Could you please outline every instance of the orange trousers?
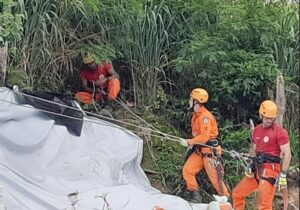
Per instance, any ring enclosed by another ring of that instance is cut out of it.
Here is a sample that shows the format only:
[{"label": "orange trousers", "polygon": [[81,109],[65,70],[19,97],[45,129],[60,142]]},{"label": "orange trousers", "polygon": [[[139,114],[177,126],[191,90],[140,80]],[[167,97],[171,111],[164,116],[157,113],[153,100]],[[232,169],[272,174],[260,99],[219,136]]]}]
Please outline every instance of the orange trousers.
[{"label": "orange trousers", "polygon": [[[228,197],[230,196],[230,194],[227,187],[224,182],[222,182],[223,194],[222,193],[221,187],[219,183],[217,171],[216,167],[212,164],[213,158],[202,156],[202,155],[195,152],[190,155],[190,156],[183,167],[182,171],[184,180],[185,180],[187,187],[188,191],[198,191],[200,186],[199,186],[197,181],[196,178],[197,174],[204,168],[213,186],[217,192],[220,196],[224,195]],[[222,169],[222,176],[224,175],[224,171]]]},{"label": "orange trousers", "polygon": [[[233,200],[233,208],[236,210],[244,210],[246,203],[245,198],[256,190],[258,189],[258,210],[272,210],[272,205],[274,197],[276,190],[276,186],[271,184],[270,182],[257,176],[256,178],[250,178],[245,176],[233,190],[232,194]],[[270,178],[276,179],[280,172],[280,164],[274,163],[266,163],[262,165],[261,177]]]},{"label": "orange trousers", "polygon": [[116,78],[111,78],[113,79],[109,80],[108,84],[108,88],[107,92],[108,94],[108,98],[109,100],[116,99],[118,95],[120,92],[120,80]]},{"label": "orange trousers", "polygon": [[[112,79],[108,81],[107,94],[107,96],[109,100],[116,99],[120,91],[120,80],[116,78],[112,78]],[[75,95],[76,98],[83,103],[87,104],[91,104],[93,101],[93,95],[92,93],[84,92],[77,92]],[[100,101],[103,97],[103,95],[98,93],[96,93],[94,97],[96,99],[94,100]]]}]

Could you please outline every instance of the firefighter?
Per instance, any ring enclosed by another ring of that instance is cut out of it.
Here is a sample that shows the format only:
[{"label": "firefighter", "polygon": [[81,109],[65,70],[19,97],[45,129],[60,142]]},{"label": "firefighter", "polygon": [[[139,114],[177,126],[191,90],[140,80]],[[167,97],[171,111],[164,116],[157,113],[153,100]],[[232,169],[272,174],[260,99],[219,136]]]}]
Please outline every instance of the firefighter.
[{"label": "firefighter", "polygon": [[[202,200],[199,191],[199,186],[196,177],[199,172],[204,168],[213,186],[219,195],[229,197],[230,194],[223,180],[224,171],[220,161],[221,155],[221,147],[218,142],[217,138],[219,134],[216,120],[212,113],[206,109],[204,105],[208,100],[209,96],[206,90],[201,88],[195,88],[190,94],[189,106],[193,110],[192,123],[192,134],[193,138],[189,139],[181,139],[181,145],[191,148],[191,153],[182,169],[183,177],[186,183],[190,198],[188,199],[192,202],[201,202]],[[209,147],[196,145],[200,143],[208,145]]]},{"label": "firefighter", "polygon": [[274,122],[277,116],[277,106],[272,100],[266,100],[261,103],[259,110],[259,116],[262,121],[262,123],[255,127],[252,138],[253,140],[251,147],[250,154],[252,158],[252,163],[248,165],[245,175],[246,175],[233,190],[232,194],[233,200],[233,206],[235,210],[243,210],[246,204],[245,199],[246,197],[256,190],[258,190],[258,210],[272,210],[272,204],[276,189],[276,185],[279,190],[287,188],[287,181],[286,177],[291,158],[290,146],[288,132],[283,128]]},{"label": "firefighter", "polygon": [[120,82],[118,74],[115,71],[112,65],[106,61],[103,61],[98,64],[95,61],[94,56],[90,55],[83,58],[84,65],[80,75],[82,81],[84,92],[77,92],[76,97],[82,102],[86,104],[90,104],[95,99],[104,103],[109,104],[112,100],[116,99],[120,91]]}]

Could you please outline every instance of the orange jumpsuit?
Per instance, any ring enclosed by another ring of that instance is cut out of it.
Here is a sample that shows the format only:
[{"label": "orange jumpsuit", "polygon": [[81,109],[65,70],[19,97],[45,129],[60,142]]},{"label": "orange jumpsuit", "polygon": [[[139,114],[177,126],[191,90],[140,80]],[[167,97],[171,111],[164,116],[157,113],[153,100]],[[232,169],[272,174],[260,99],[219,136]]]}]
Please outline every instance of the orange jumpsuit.
[{"label": "orange jumpsuit", "polygon": [[[196,179],[197,174],[204,168],[213,186],[219,195],[224,195],[228,197],[231,196],[224,182],[222,180],[222,186],[221,188],[216,167],[213,165],[214,157],[209,157],[205,155],[212,155],[212,149],[207,147],[203,147],[198,151],[192,153],[186,162],[182,170],[184,179],[186,183],[188,191],[199,191],[199,186]],[[215,138],[219,135],[217,123],[215,118],[203,105],[197,113],[193,112],[192,123],[192,131],[193,139],[188,140],[188,145],[194,145],[198,143],[205,144],[210,140]],[[221,156],[221,146],[217,146],[217,152],[218,156]],[[222,177],[224,173],[222,169]]]},{"label": "orange jumpsuit", "polygon": [[[116,78],[112,78],[112,79],[108,81],[107,94],[108,98],[112,99],[116,99],[120,91],[120,80]],[[85,104],[91,104],[93,101],[93,94],[88,92],[77,92],[75,95],[76,98],[78,98],[78,100]],[[94,97],[95,101],[99,101],[104,98],[102,94],[96,93]]]}]

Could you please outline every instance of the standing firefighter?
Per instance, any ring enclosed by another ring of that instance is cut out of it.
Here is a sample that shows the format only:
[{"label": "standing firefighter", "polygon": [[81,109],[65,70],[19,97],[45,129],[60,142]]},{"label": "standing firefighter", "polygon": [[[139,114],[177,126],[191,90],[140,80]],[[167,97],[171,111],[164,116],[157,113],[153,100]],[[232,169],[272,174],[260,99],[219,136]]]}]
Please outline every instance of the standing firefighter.
[{"label": "standing firefighter", "polygon": [[277,107],[275,103],[267,99],[266,101],[262,102],[259,109],[259,116],[262,120],[261,124],[255,127],[253,134],[253,141],[250,153],[250,156],[253,157],[252,162],[248,167],[245,173],[245,177],[241,181],[234,189],[232,194],[233,198],[233,205],[235,210],[243,210],[246,205],[245,198],[253,192],[258,189],[258,210],[272,210],[272,204],[276,189],[276,185],[279,190],[287,188],[287,181],[286,177],[291,158],[291,154],[289,140],[288,132],[283,128],[274,122],[277,115]]},{"label": "standing firefighter", "polygon": [[[201,88],[196,88],[191,92],[190,97],[189,104],[191,109],[193,109],[192,124],[192,134],[193,138],[188,140],[182,139],[180,145],[192,147],[192,153],[188,158],[182,170],[184,179],[186,183],[190,196],[190,202],[201,202],[201,197],[199,193],[199,186],[196,177],[199,172],[204,168],[213,186],[219,195],[229,197],[230,194],[226,186],[223,181],[223,177],[224,171],[220,161],[221,155],[221,147],[218,143],[217,137],[219,133],[217,123],[215,118],[212,113],[207,110],[204,105],[208,100],[208,94],[206,90]],[[207,147],[203,146],[205,144],[211,147]],[[203,144],[201,146],[196,144]]]},{"label": "standing firefighter", "polygon": [[85,92],[77,92],[76,97],[82,102],[86,104],[92,103],[93,99],[104,102],[104,103],[108,104],[114,99],[116,99],[120,91],[120,83],[118,74],[114,70],[112,65],[106,61],[102,61],[101,63],[97,64],[93,56],[88,56],[83,58],[83,62],[84,64],[83,68],[81,72],[81,78],[83,86]]}]

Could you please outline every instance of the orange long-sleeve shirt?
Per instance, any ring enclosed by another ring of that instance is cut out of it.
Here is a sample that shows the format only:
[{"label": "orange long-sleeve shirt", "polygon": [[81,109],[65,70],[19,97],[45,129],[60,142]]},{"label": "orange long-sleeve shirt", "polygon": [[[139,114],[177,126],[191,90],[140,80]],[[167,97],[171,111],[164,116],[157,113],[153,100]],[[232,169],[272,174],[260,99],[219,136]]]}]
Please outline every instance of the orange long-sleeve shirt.
[{"label": "orange long-sleeve shirt", "polygon": [[207,143],[208,140],[216,138],[219,135],[218,126],[215,118],[203,105],[199,110],[198,112],[194,112],[192,118],[192,134],[194,138],[193,138],[187,141],[189,145],[193,145],[199,143],[203,144]]}]

